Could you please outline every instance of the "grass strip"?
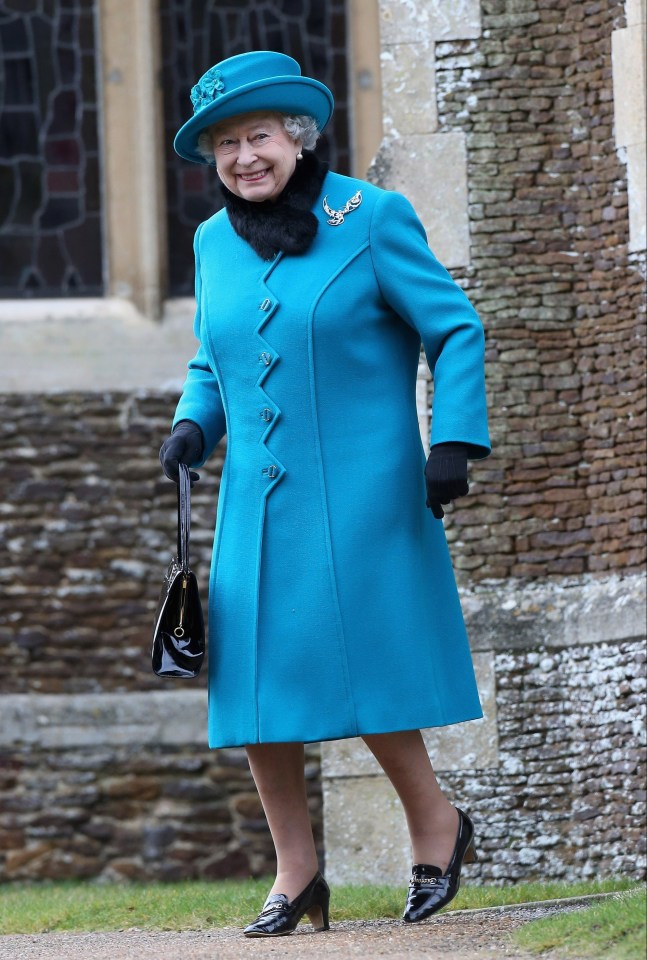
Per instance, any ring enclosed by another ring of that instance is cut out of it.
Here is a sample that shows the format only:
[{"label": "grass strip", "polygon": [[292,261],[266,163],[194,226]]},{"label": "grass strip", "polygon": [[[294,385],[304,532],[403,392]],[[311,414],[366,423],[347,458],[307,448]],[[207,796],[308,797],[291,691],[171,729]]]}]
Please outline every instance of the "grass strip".
[{"label": "grass strip", "polygon": [[[105,884],[93,882],[59,882],[36,884],[7,884],[0,886],[0,934],[26,934],[59,931],[89,932],[135,928],[150,930],[197,930],[246,924],[258,914],[272,881],[265,879],[234,881],[133,884]],[[590,894],[627,890],[634,884],[626,879],[574,883],[532,883],[509,886],[464,886],[449,909],[466,909]],[[331,900],[331,921],[401,918],[406,892],[404,887],[370,886],[334,886]]]},{"label": "grass strip", "polygon": [[647,953],[647,901],[645,888],[634,888],[619,893],[584,910],[565,913],[533,921],[514,932],[514,939],[521,947],[536,953],[556,950],[565,958],[572,957],[611,960],[645,960]]}]

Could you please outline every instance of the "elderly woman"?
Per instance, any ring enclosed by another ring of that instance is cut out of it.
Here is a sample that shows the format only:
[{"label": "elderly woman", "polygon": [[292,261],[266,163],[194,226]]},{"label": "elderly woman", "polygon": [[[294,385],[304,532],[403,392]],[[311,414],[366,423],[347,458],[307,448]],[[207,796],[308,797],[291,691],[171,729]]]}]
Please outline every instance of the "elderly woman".
[{"label": "elderly woman", "polygon": [[[319,931],[328,929],[329,888],[318,869],[304,782],[304,742],[362,736],[403,801],[415,861],[403,920],[416,923],[445,906],[457,893],[462,863],[474,858],[473,825],[440,791],[419,728],[452,724],[482,716],[472,664],[443,527],[442,505],[468,492],[467,460],[489,455],[484,386],[482,325],[468,300],[428,248],[423,227],[405,197],[330,171],[311,151],[333,112],[333,96],[324,85],[303,75],[293,58],[264,50],[233,57],[208,70],[191,92],[195,115],[178,132],[174,147],[184,159],[215,165],[226,207],[198,227],[195,240],[198,351],[191,362],[170,435],[159,453],[166,475],[177,481],[179,461],[199,468],[226,434],[227,450],[219,497],[209,595],[209,745],[215,748],[244,745],[276,848],[277,876],[260,915],[243,932],[250,937],[291,933],[305,913]],[[426,462],[416,414],[415,387],[421,341],[435,382],[430,454]]]}]

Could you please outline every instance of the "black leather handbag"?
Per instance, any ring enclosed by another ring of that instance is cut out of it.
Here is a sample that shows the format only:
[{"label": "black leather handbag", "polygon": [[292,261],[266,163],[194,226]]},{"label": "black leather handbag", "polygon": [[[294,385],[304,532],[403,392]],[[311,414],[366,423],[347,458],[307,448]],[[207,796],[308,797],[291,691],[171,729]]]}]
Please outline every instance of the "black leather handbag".
[{"label": "black leather handbag", "polygon": [[180,678],[192,678],[197,676],[203,663],[205,651],[205,635],[203,614],[196,577],[189,567],[190,503],[190,485],[189,468],[180,462],[178,492],[178,541],[177,556],[171,560],[164,581],[155,617],[152,652],[152,669],[159,677]]}]

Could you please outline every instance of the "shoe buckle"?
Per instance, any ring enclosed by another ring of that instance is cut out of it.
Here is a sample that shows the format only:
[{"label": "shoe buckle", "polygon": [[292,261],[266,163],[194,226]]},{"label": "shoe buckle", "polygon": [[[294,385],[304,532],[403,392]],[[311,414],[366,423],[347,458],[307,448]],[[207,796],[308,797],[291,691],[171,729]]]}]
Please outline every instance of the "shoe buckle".
[{"label": "shoe buckle", "polygon": [[262,910],[260,916],[265,916],[279,911],[283,911],[287,909],[287,905],[282,902],[278,901],[271,904],[267,907]]},{"label": "shoe buckle", "polygon": [[427,884],[434,885],[438,883],[439,878],[435,877],[420,877],[413,874],[410,879],[410,884]]}]

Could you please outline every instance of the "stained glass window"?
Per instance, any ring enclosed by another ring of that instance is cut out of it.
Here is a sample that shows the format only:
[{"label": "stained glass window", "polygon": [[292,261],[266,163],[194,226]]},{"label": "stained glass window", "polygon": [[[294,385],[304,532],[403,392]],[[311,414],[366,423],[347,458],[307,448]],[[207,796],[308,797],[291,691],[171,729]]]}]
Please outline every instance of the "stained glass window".
[{"label": "stained glass window", "polygon": [[77,296],[96,295],[102,293],[102,259],[94,14],[94,0],[0,0],[0,297]]},{"label": "stained glass window", "polygon": [[266,49],[289,54],[299,62],[304,73],[322,81],[332,90],[335,97],[335,115],[317,147],[317,155],[330,161],[332,168],[342,173],[349,173],[349,122],[346,13],[344,0],[165,0],[161,0],[165,117],[169,255],[169,285],[172,296],[193,294],[193,264],[192,241],[196,226],[221,206],[214,169],[182,160],[173,151],[172,142],[177,129],[193,114],[188,92],[200,75],[215,63],[227,57],[252,50]]}]

